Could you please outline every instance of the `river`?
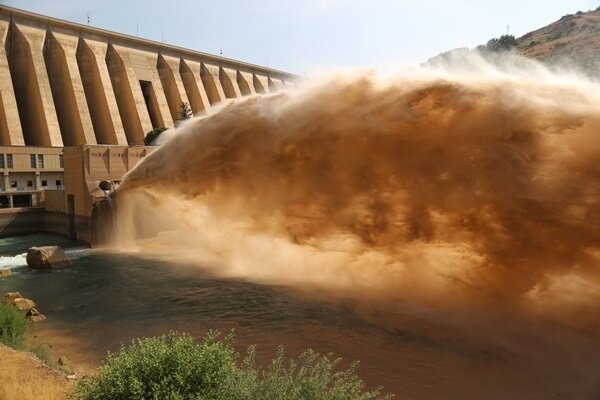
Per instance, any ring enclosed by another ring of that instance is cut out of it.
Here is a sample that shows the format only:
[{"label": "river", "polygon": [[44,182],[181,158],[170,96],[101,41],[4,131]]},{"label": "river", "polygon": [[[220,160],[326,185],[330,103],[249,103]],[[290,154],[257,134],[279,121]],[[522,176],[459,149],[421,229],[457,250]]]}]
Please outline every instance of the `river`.
[{"label": "river", "polygon": [[[56,356],[65,355],[76,365],[89,368],[97,366],[109,350],[114,351],[134,337],[157,335],[175,330],[201,336],[211,328],[226,332],[235,328],[240,352],[249,344],[258,344],[260,360],[264,365],[281,343],[292,356],[309,347],[321,353],[331,352],[347,361],[360,360],[359,374],[371,388],[380,385],[400,399],[597,399],[600,394],[600,347],[597,335],[543,320],[519,318],[505,315],[449,314],[443,315],[410,303],[365,303],[348,293],[327,293],[315,287],[276,286],[214,276],[209,270],[184,264],[147,259],[137,254],[114,253],[106,250],[91,250],[57,236],[41,234],[0,240],[0,268],[12,267],[14,275],[0,279],[0,292],[18,291],[35,301],[48,320],[33,325],[33,340],[47,342]],[[70,269],[48,272],[30,271],[24,264],[23,254],[30,245],[58,244],[66,247],[72,265]]]}]

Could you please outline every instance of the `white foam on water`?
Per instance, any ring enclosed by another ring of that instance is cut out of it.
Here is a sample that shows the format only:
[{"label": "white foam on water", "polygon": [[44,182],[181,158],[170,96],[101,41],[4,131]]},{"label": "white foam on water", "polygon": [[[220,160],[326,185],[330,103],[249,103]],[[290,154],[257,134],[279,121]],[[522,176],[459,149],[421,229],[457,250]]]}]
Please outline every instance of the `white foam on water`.
[{"label": "white foam on water", "polygon": [[0,269],[12,269],[20,267],[27,266],[26,257],[27,253],[24,253],[13,256],[0,256]]}]

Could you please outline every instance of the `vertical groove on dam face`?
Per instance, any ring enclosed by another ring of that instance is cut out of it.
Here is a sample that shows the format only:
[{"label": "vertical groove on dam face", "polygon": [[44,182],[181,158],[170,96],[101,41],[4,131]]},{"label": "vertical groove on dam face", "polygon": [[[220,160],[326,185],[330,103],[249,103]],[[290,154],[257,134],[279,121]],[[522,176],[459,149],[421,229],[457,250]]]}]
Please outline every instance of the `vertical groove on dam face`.
[{"label": "vertical groove on dam face", "polygon": [[156,95],[152,82],[146,81],[139,81],[144,100],[153,128],[164,127],[165,125],[164,121],[160,112]]},{"label": "vertical groove on dam face", "polygon": [[279,92],[282,88],[282,84],[280,80],[272,79],[270,76],[268,79],[268,83],[270,92]]},{"label": "vertical groove on dam face", "polygon": [[77,61],[88,106],[98,145],[99,144],[106,144],[115,145],[119,144],[117,140],[115,129],[112,118],[119,118],[119,116],[111,116],[96,58],[93,52],[82,38],[79,42],[77,50]]},{"label": "vertical groove on dam face", "polygon": [[192,110],[195,115],[202,115],[207,113],[210,109],[210,102],[207,95],[200,77],[200,68],[198,64],[196,64],[197,72],[191,67],[195,66],[182,58],[180,60],[179,70],[183,85],[191,106]]},{"label": "vertical groove on dam face", "polygon": [[86,143],[83,127],[81,122],[80,111],[77,106],[71,78],[69,74],[65,52],[61,45],[52,33],[48,32],[46,38],[44,52],[44,56],[58,120],[63,141],[65,146],[73,146]]},{"label": "vertical groove on dam face", "polygon": [[253,74],[253,81],[254,87],[256,92],[260,94],[266,94],[267,92],[264,85],[256,74]]},{"label": "vertical groove on dam face", "polygon": [[245,76],[244,75],[241,71],[237,71],[236,76],[237,74],[237,82],[242,96],[246,96],[250,95],[255,94],[254,90],[253,89],[246,80]]},{"label": "vertical groove on dam face", "polygon": [[178,119],[179,107],[182,100],[177,87],[177,83],[175,79],[174,73],[171,67],[162,55],[158,55],[157,68],[169,109],[173,120]]},{"label": "vertical groove on dam face", "polygon": [[201,66],[200,76],[209,100],[210,104],[213,105],[218,103],[223,100],[220,95],[217,87],[215,81],[215,76],[213,76],[212,71],[207,68],[203,62]]},{"label": "vertical groove on dam face", "polygon": [[35,70],[33,58],[30,46],[23,34],[13,23],[11,26],[11,42],[9,60],[9,65],[13,82],[20,120],[23,130],[25,145],[42,146],[52,146],[51,142],[45,116],[44,107]]},{"label": "vertical groove on dam face", "polygon": [[220,67],[219,70],[219,80],[221,83],[226,98],[228,99],[232,99],[237,97],[230,78],[229,77],[222,67]]},{"label": "vertical groove on dam face", "polygon": [[9,20],[0,19],[0,109],[0,118],[0,140],[2,145],[24,145],[23,133],[18,113],[13,84],[7,56],[11,47],[10,44],[11,36]]},{"label": "vertical groove on dam face", "polygon": [[125,70],[125,66],[123,61],[112,45],[109,45],[106,56],[106,60],[115,96],[129,145],[139,145],[143,144],[144,133],[141,124],[139,115],[137,110],[130,83]]}]

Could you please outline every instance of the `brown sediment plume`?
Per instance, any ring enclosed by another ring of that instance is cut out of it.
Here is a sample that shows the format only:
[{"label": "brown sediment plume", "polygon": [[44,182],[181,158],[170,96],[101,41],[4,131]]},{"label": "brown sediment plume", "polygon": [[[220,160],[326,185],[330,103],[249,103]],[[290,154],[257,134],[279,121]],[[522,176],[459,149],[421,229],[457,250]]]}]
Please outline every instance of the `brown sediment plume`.
[{"label": "brown sediment plume", "polygon": [[316,283],[351,288],[378,296],[417,295],[440,301],[480,298],[500,298],[504,301],[527,301],[539,308],[578,308],[577,319],[596,318],[600,305],[600,85],[570,77],[525,73],[515,74],[480,72],[467,75],[428,70],[384,80],[368,74],[336,76],[294,91],[267,96],[255,96],[224,105],[219,113],[187,123],[127,175],[119,191],[121,239],[169,230],[149,251],[193,259],[204,264],[218,265],[222,272],[254,278]]}]

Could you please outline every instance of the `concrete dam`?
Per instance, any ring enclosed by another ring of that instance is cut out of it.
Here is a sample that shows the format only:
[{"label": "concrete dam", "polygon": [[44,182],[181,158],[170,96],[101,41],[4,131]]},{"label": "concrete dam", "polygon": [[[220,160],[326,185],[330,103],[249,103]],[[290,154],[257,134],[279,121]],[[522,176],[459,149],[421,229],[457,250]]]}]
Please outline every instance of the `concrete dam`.
[{"label": "concrete dam", "polygon": [[298,77],[285,72],[228,58],[53,18],[6,6],[0,5],[0,170],[0,236],[43,231],[55,232],[88,241],[93,237],[92,214],[96,203],[106,195],[97,185],[104,180],[117,188],[123,175],[157,147],[143,145],[144,136],[155,128],[174,126],[183,103],[187,103],[195,116],[210,115],[218,103],[248,95],[273,93],[296,85]]},{"label": "concrete dam", "polygon": [[195,116],[210,113],[213,106],[223,100],[259,93],[268,93],[294,83],[295,76],[279,71],[222,57],[47,17],[0,5],[0,141],[0,145],[17,146],[47,146],[56,147],[99,144],[110,145],[141,145],[146,133],[157,127],[172,127],[181,102],[188,102]]}]

